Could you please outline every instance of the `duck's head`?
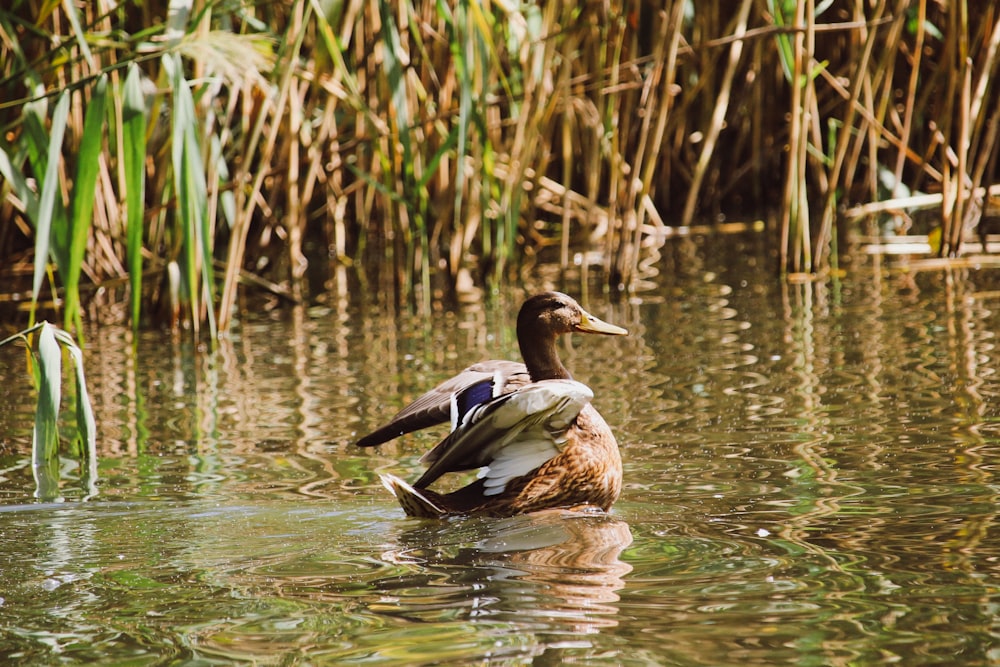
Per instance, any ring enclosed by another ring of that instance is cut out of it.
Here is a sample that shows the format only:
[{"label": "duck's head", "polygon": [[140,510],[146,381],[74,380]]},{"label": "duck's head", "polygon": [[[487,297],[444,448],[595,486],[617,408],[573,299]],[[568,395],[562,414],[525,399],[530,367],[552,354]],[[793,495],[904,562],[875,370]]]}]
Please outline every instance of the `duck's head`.
[{"label": "duck's head", "polygon": [[556,349],[555,341],[558,336],[574,332],[610,335],[627,335],[627,330],[603,321],[584,310],[574,299],[560,292],[546,292],[530,297],[523,305],[519,313],[517,324],[518,340],[522,355],[532,380],[559,378],[572,378],[560,361]]},{"label": "duck's head", "polygon": [[531,297],[523,304],[518,316],[517,326],[519,334],[532,334],[536,337],[540,335],[553,338],[559,335],[575,332],[611,335],[627,335],[627,330],[604,321],[587,312],[571,297],[563,293],[554,291],[539,294]]}]

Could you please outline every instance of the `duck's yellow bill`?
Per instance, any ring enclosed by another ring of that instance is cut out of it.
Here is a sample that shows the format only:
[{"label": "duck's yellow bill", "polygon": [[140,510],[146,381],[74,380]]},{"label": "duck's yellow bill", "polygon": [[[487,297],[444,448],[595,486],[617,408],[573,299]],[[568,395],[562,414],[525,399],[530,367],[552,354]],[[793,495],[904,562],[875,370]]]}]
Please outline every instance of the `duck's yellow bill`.
[{"label": "duck's yellow bill", "polygon": [[628,331],[621,327],[605,322],[585,311],[582,314],[580,323],[575,327],[579,332],[611,335],[627,335]]}]

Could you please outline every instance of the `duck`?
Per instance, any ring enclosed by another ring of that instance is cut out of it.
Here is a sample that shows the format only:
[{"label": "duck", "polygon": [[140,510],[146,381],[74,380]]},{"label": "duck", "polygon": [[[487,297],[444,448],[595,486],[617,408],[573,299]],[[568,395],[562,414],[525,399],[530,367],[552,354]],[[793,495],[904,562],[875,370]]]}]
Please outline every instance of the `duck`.
[{"label": "duck", "polygon": [[[567,334],[627,335],[627,330],[602,320],[584,310],[577,301],[564,293],[551,291],[532,296],[523,303],[517,318],[517,339],[523,361],[490,360],[471,365],[414,400],[383,425],[355,442],[358,447],[373,447],[412,432],[450,421],[450,433],[420,459],[428,469],[412,484],[390,473],[381,474],[381,480],[409,517],[444,518],[460,515],[510,516],[554,509],[607,512],[619,497],[622,485],[622,463],[618,443],[610,427],[591,402],[595,393],[586,385],[573,379],[558,355],[557,339]],[[478,470],[476,481],[445,494],[427,488],[446,474]]]}]

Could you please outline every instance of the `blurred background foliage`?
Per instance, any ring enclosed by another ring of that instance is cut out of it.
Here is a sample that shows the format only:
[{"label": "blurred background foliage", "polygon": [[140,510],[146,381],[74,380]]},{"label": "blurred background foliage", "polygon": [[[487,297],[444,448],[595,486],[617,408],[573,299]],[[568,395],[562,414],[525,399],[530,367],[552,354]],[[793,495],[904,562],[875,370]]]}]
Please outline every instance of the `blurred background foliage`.
[{"label": "blurred background foliage", "polygon": [[246,292],[269,292],[279,301],[309,302],[328,290],[376,289],[421,309],[471,291],[492,290],[543,260],[618,290],[634,289],[657,266],[657,248],[680,227],[763,220],[775,243],[776,275],[820,280],[837,270],[838,238],[867,214],[890,212],[895,232],[905,232],[917,207],[930,208],[938,224],[935,252],[957,256],[966,231],[980,221],[997,174],[999,11],[993,2],[732,0],[716,3],[641,0],[519,3],[511,0],[298,0],[286,3],[234,0],[91,1],[11,0],[0,12],[0,309],[30,326],[38,308],[56,311],[67,329],[79,330],[83,318],[166,324],[214,333],[228,330]]}]

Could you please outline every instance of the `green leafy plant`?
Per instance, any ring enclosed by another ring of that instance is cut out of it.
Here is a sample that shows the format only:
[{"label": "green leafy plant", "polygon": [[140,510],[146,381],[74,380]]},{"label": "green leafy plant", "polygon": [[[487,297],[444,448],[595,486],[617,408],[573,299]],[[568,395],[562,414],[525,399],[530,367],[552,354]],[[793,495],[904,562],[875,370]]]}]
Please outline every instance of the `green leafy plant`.
[{"label": "green leafy plant", "polygon": [[32,440],[32,459],[37,499],[51,501],[59,498],[59,463],[60,441],[59,422],[62,391],[62,369],[63,349],[67,352],[73,368],[75,381],[75,419],[72,432],[72,441],[81,460],[81,480],[89,496],[96,493],[96,424],[86,384],[82,351],[68,332],[44,321],[0,341],[0,347],[20,340],[27,344],[33,381],[38,394]]}]

